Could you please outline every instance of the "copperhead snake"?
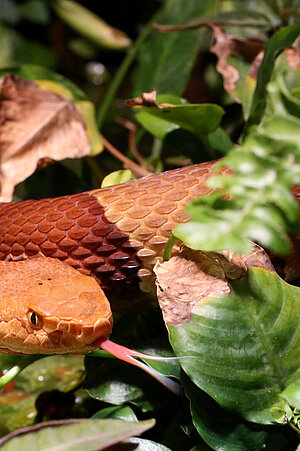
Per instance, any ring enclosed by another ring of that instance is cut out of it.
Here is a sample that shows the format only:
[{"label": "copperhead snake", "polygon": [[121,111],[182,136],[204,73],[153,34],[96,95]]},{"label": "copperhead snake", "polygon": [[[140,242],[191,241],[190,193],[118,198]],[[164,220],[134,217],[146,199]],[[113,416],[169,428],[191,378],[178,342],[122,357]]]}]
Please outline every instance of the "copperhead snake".
[{"label": "copperhead snake", "polygon": [[[99,291],[98,282],[106,294],[113,295],[132,293],[137,289],[148,292],[153,289],[154,281],[153,267],[162,257],[165,245],[175,225],[188,221],[184,208],[191,200],[210,191],[206,186],[206,181],[212,173],[216,162],[209,162],[170,171],[121,184],[80,194],[52,199],[32,200],[0,204],[0,351],[14,353],[82,353],[94,349],[96,339],[108,337],[112,327],[112,318],[110,306],[103,291]],[[296,277],[297,270],[291,257],[290,269]],[[228,174],[228,169],[224,168],[218,172]],[[296,187],[293,194],[300,197]],[[62,266],[59,260],[68,264]],[[294,243],[297,249],[297,237]]]}]

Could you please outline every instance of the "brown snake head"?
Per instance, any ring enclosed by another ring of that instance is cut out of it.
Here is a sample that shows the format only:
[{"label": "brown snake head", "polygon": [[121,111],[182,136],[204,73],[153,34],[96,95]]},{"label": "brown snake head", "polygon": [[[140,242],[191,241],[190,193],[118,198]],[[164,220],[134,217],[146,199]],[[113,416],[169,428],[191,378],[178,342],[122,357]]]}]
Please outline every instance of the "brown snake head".
[{"label": "brown snake head", "polygon": [[85,353],[96,348],[95,341],[109,336],[112,326],[112,316],[110,306],[103,292],[95,280],[87,276],[81,274],[73,268],[55,259],[41,257],[19,262],[6,262],[0,261],[0,332],[1,352],[29,354],[46,354]]}]

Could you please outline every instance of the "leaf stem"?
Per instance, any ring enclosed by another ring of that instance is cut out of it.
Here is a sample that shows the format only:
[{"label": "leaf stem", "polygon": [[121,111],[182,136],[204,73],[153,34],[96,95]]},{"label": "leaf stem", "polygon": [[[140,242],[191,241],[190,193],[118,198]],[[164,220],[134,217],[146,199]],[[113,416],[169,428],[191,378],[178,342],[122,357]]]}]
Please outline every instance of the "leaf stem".
[{"label": "leaf stem", "polygon": [[165,247],[163,255],[163,261],[168,261],[171,257],[172,250],[175,244],[178,240],[178,238],[177,238],[172,234],[170,238],[168,240]]},{"label": "leaf stem", "polygon": [[1,389],[10,382],[21,372],[23,368],[17,365],[8,370],[3,376],[0,377],[0,389]]},{"label": "leaf stem", "polygon": [[143,30],[133,45],[128,49],[127,54],[119,68],[119,69],[104,98],[101,106],[98,111],[97,118],[97,123],[100,129],[101,129],[106,115],[108,110],[119,87],[135,57],[145,39],[146,39],[152,30],[153,24],[158,16],[159,10],[151,18],[145,26]]}]

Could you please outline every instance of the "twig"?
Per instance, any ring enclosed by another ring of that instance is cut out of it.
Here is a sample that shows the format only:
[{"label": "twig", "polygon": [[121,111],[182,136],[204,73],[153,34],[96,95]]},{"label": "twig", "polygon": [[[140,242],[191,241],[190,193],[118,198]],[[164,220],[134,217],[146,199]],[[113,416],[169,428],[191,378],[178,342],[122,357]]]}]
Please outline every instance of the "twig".
[{"label": "twig", "polygon": [[150,172],[154,172],[154,170],[153,166],[146,162],[142,155],[140,153],[136,145],[136,134],[138,130],[138,128],[134,123],[127,119],[120,117],[118,117],[114,120],[118,123],[124,127],[128,130],[129,130],[128,141],[129,148],[132,154],[136,160],[140,165],[145,166]]},{"label": "twig", "polygon": [[143,177],[149,175],[151,175],[151,172],[150,172],[141,166],[137,164],[128,158],[124,155],[118,150],[101,134],[102,141],[105,148],[120,161],[121,161],[126,169],[130,169],[135,176],[138,177]]}]

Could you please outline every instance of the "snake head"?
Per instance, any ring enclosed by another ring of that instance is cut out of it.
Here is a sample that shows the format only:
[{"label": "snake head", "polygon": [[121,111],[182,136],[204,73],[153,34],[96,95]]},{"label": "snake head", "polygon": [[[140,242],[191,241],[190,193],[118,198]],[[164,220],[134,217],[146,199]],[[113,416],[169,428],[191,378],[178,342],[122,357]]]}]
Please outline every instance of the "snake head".
[{"label": "snake head", "polygon": [[0,283],[4,288],[0,302],[3,306],[0,316],[0,347],[2,352],[33,354],[54,354],[84,353],[97,348],[96,340],[109,337],[112,327],[112,315],[108,300],[96,281],[88,276],[81,274],[73,268],[55,259],[41,257],[19,262],[1,262]]}]

